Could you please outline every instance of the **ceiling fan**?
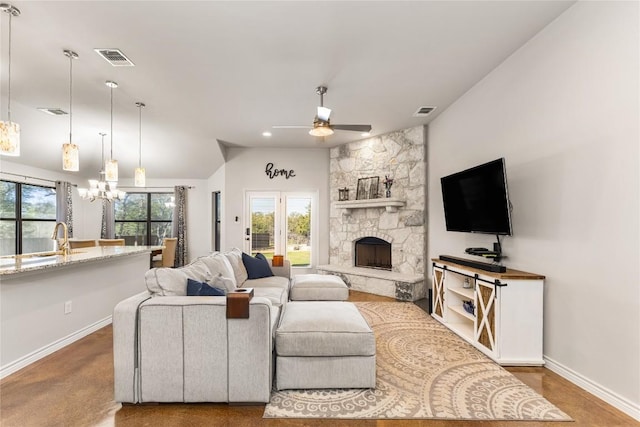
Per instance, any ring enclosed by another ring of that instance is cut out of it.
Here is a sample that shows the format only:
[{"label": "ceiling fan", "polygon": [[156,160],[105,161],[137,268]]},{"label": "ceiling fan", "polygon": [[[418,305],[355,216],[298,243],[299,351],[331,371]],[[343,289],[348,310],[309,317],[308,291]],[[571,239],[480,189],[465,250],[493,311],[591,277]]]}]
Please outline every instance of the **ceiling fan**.
[{"label": "ceiling fan", "polygon": [[310,128],[309,134],[314,136],[323,137],[334,134],[334,130],[341,130],[361,132],[370,132],[372,128],[371,125],[339,124],[331,124],[330,119],[331,109],[323,106],[323,97],[327,90],[327,86],[319,86],[316,88],[316,92],[320,97],[320,106],[317,107],[317,113],[313,122],[313,126],[271,126],[275,129],[308,128]]}]

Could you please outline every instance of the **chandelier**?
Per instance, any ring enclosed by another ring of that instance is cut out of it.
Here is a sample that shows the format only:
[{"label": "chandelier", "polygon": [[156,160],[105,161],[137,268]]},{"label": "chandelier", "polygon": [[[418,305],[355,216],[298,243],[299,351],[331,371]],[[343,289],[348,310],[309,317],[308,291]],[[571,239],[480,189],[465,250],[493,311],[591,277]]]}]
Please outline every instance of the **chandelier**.
[{"label": "chandelier", "polygon": [[117,182],[113,181],[106,181],[106,174],[104,168],[105,163],[104,160],[104,139],[105,133],[98,133],[102,138],[102,157],[101,162],[102,168],[99,173],[99,179],[92,179],[88,180],[89,184],[89,188],[78,188],[78,192],[81,198],[92,202],[97,199],[102,199],[110,202],[114,200],[122,200],[126,196],[126,192],[117,189]]}]

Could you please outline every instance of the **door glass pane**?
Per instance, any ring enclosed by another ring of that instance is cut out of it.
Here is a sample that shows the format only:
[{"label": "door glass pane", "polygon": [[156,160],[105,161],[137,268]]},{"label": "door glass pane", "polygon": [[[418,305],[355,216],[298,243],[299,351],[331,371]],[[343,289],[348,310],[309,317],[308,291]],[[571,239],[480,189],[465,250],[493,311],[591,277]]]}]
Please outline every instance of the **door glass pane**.
[{"label": "door glass pane", "polygon": [[275,222],[275,198],[271,197],[259,198],[251,198],[250,206],[251,218],[251,254],[254,255],[259,252],[263,253],[267,258],[271,259],[274,253],[275,247],[275,238],[274,234]]},{"label": "door glass pane", "polygon": [[292,266],[309,266],[311,263],[311,197],[287,197],[286,201],[287,235],[287,258],[291,263]]},{"label": "door glass pane", "polygon": [[147,193],[127,193],[124,199],[115,201],[115,221],[137,220],[141,220],[143,221],[147,219]]},{"label": "door glass pane", "polygon": [[22,253],[29,253],[47,251],[51,251],[54,247],[54,242],[51,238],[54,227],[56,222],[54,221],[22,221]]},{"label": "door glass pane", "polygon": [[171,237],[172,227],[172,222],[152,222],[151,226],[150,245],[154,246],[161,245],[166,237]]},{"label": "door glass pane", "polygon": [[151,221],[172,221],[173,207],[170,203],[171,203],[172,193],[153,193],[150,195],[151,199]]},{"label": "door glass pane", "polygon": [[16,212],[15,208],[16,204],[16,184],[11,182],[0,181],[0,218],[16,218]]},{"label": "door glass pane", "polygon": [[115,222],[115,236],[118,238],[125,238],[125,245],[129,246],[134,245],[146,245],[146,233],[147,235],[146,227],[147,229],[146,222]]},{"label": "door glass pane", "polygon": [[[56,195],[53,189],[44,187],[22,184],[22,219],[56,219]],[[26,253],[26,247],[23,243],[23,253]],[[53,232],[53,227],[51,227],[50,232]]]},{"label": "door glass pane", "polygon": [[0,255],[12,255],[16,253],[16,222],[13,220],[2,220],[0,223]]}]

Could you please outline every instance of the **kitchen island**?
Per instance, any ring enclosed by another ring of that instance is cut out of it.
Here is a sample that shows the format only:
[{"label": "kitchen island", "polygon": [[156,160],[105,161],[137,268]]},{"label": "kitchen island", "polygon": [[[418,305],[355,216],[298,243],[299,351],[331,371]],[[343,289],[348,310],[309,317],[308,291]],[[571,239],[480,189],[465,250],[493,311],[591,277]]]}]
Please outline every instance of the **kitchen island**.
[{"label": "kitchen island", "polygon": [[73,342],[111,323],[112,310],[119,301],[145,290],[144,274],[149,269],[150,253],[157,248],[144,246],[101,246],[76,249],[67,255],[52,252],[4,257],[0,257],[0,379]]}]

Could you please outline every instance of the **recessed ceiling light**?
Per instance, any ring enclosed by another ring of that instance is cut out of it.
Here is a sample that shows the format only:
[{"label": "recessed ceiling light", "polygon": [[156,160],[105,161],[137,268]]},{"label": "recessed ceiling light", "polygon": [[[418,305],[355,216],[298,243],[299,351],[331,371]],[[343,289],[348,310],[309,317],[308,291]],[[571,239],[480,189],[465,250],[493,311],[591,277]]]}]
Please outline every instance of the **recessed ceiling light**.
[{"label": "recessed ceiling light", "polygon": [[266,131],[262,133],[262,136],[267,137],[271,137],[272,135],[272,133],[268,131]]}]

